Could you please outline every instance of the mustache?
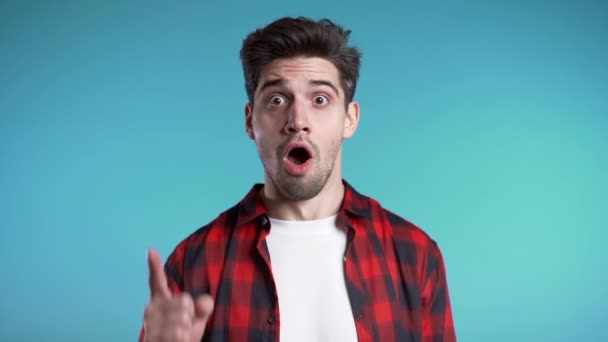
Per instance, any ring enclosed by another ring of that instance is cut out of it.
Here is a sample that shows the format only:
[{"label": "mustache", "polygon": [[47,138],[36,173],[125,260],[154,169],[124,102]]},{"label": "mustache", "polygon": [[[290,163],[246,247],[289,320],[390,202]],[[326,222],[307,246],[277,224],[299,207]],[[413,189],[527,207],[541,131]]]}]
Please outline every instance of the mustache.
[{"label": "mustache", "polygon": [[289,139],[282,143],[277,147],[276,154],[278,160],[282,159],[283,158],[283,154],[287,145],[291,143],[298,142],[300,143],[303,142],[310,146],[313,152],[313,158],[319,155],[319,150],[316,144],[313,143],[309,138],[302,136],[296,136],[295,138]]}]

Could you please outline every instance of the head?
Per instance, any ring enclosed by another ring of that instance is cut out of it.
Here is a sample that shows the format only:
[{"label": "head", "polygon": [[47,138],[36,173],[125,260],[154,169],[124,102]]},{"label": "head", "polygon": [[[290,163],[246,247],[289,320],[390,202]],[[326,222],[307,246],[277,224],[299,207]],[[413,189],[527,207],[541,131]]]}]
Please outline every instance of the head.
[{"label": "head", "polygon": [[341,162],[342,140],[354,135],[359,119],[359,105],[353,100],[359,71],[360,55],[358,50],[346,44],[350,33],[326,19],[317,22],[304,18],[282,18],[252,33],[245,39],[241,51],[248,101],[245,108],[246,132],[256,143],[265,171],[266,184],[275,188],[279,195],[288,200],[306,200],[314,197],[324,188],[328,181],[341,182]]},{"label": "head", "polygon": [[340,84],[345,94],[345,106],[354,99],[359,70],[361,54],[356,48],[347,45],[351,30],[346,30],[327,19],[316,22],[306,18],[300,17],[298,18],[282,18],[275,21],[263,28],[259,29],[248,35],[244,41],[240,54],[244,70],[246,92],[250,103],[254,104],[254,94],[257,87],[262,69],[276,59],[281,59],[293,57],[318,57],[328,60],[338,69],[340,76]]}]

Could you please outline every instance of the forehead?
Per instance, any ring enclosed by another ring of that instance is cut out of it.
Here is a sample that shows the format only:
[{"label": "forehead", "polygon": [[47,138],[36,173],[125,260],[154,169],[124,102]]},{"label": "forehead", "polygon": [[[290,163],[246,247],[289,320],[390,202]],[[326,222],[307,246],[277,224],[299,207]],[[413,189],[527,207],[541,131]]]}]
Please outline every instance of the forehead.
[{"label": "forehead", "polygon": [[293,57],[295,58],[277,59],[270,63],[262,69],[258,83],[258,89],[264,82],[277,79],[283,79],[286,83],[303,82],[308,82],[314,80],[324,80],[332,83],[339,88],[340,84],[339,72],[336,67],[332,63],[325,59],[316,57]]}]

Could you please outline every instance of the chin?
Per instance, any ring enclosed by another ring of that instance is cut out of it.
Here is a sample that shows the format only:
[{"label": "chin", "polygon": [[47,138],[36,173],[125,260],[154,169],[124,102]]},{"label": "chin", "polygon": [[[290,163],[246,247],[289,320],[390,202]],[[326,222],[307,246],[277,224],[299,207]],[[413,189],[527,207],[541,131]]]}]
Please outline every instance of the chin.
[{"label": "chin", "polygon": [[312,177],[307,175],[299,176],[288,175],[287,177],[283,176],[273,182],[275,186],[284,198],[294,201],[300,201],[312,199],[320,193],[324,187],[329,177],[318,176]]}]

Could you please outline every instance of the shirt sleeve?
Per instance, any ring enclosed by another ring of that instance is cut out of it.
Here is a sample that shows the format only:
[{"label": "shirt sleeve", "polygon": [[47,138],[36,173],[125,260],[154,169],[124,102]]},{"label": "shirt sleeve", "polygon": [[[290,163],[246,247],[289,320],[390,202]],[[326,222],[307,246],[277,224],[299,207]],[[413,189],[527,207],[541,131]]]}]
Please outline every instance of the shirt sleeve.
[{"label": "shirt sleeve", "polygon": [[447,278],[444,260],[441,251],[435,242],[432,242],[429,249],[425,271],[425,280],[422,292],[422,333],[424,342],[455,342],[456,338],[447,283]]}]

